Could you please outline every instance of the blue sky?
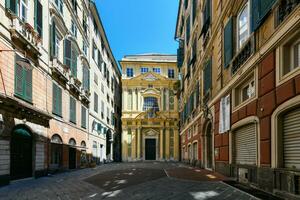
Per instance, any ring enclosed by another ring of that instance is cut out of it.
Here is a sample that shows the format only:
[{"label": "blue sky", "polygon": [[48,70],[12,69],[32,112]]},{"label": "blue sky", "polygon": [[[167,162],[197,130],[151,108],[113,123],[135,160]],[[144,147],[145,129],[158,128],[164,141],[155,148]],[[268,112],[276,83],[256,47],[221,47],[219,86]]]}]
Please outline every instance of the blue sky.
[{"label": "blue sky", "polygon": [[175,54],[178,44],[174,39],[174,35],[176,23],[178,4],[178,0],[96,0],[99,11],[105,30],[107,36],[114,55],[117,61],[121,60],[124,55],[147,53],[162,53]]}]

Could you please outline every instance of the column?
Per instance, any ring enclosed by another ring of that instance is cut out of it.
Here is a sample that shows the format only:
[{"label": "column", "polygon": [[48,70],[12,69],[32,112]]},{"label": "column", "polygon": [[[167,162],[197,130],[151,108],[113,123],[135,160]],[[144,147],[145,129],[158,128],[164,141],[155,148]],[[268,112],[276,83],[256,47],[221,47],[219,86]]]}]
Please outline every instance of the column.
[{"label": "column", "polygon": [[136,91],[134,87],[132,90],[132,110],[135,111],[136,109],[136,97],[137,99],[136,95]]},{"label": "column", "polygon": [[132,146],[132,155],[131,153],[132,157],[132,160],[135,160],[136,158],[136,129],[134,129],[136,128],[132,129],[132,144],[131,142]]},{"label": "column", "polygon": [[137,159],[140,160],[142,156],[141,153],[141,128],[138,128],[137,131],[138,131],[137,136]]},{"label": "column", "polygon": [[127,161],[128,159],[127,155],[128,157],[127,151],[128,153],[127,147],[128,149],[127,145],[128,143],[127,138],[128,138],[127,134],[128,130],[126,129],[124,129],[122,133],[122,159],[123,161]]},{"label": "column", "polygon": [[164,88],[160,87],[162,88],[160,88],[161,92],[160,98],[161,96],[160,101],[160,109],[161,111],[165,109],[163,106],[164,102]]},{"label": "column", "polygon": [[168,160],[170,159],[170,131],[168,127],[166,130],[166,134],[165,134],[166,136],[165,139],[166,137],[165,142],[165,159]]},{"label": "column", "polygon": [[[179,161],[179,134],[178,129],[174,129],[174,160]],[[182,157],[184,156],[183,154]]]},{"label": "column", "polygon": [[135,103],[136,105],[135,110],[138,111],[139,109],[139,101],[138,94],[138,90],[136,87],[135,92],[136,99]]},{"label": "column", "polygon": [[142,101],[141,97],[140,88],[138,88],[138,111],[141,111],[142,109],[141,105],[142,107]]},{"label": "column", "polygon": [[126,110],[124,111],[128,110],[128,99],[127,94],[128,96],[128,90],[126,89],[124,89],[123,92],[124,95],[123,96],[124,100],[123,98],[124,104],[123,110]]},{"label": "column", "polygon": [[164,158],[164,154],[163,154],[164,152],[163,145],[164,147],[163,142],[164,144],[163,136],[163,132],[164,132],[162,128],[160,131],[160,160],[163,160]]},{"label": "column", "polygon": [[166,92],[166,110],[169,111],[170,111],[169,104],[169,89],[167,89]]}]

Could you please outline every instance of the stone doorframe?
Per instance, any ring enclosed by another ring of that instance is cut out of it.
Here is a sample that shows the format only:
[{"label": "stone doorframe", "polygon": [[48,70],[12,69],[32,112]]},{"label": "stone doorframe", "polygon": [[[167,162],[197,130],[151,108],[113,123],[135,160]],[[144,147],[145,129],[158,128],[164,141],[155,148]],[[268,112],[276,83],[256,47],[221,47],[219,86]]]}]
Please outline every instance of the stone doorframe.
[{"label": "stone doorframe", "polygon": [[146,129],[142,131],[142,135],[143,137],[142,142],[143,156],[143,160],[145,160],[145,155],[146,147],[145,145],[146,139],[156,139],[156,156],[155,160],[159,160],[159,132],[155,130],[150,128],[151,129]]}]

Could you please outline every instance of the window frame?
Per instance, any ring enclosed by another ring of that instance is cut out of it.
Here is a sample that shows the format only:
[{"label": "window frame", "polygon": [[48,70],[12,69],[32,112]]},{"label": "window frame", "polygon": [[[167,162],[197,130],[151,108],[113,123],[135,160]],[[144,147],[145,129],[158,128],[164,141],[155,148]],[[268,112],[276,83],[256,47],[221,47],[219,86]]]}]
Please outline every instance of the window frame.
[{"label": "window frame", "polygon": [[[29,5],[27,4],[29,4],[29,0],[20,0],[19,7],[19,15],[20,19],[24,22],[28,22],[28,14],[29,8],[28,10]],[[22,12],[25,7],[25,17],[24,19],[22,15],[24,14]],[[28,3],[25,3],[26,2]]]},{"label": "window frame", "polygon": [[[175,77],[175,69],[171,68],[168,68],[168,78],[174,79]],[[171,78],[170,74],[173,75]],[[173,73],[170,73],[171,72]]]},{"label": "window frame", "polygon": [[152,71],[157,74],[161,74],[161,68],[159,67],[153,67]]},{"label": "window frame", "polygon": [[[246,43],[250,37],[251,29],[251,25],[250,20],[251,22],[250,16],[251,12],[250,7],[250,1],[248,0],[247,1],[241,8],[238,13],[236,23],[236,39],[237,39],[236,43],[237,51],[238,51],[243,48]],[[247,13],[248,11],[247,20],[248,18],[247,25],[247,37],[244,42],[240,45],[240,29],[239,20],[241,15],[244,11],[246,8],[247,6]]]},{"label": "window frame", "polygon": [[130,78],[134,77],[134,72],[133,68],[127,67],[126,70],[126,77]]},{"label": "window frame", "polygon": [[148,73],[149,72],[149,68],[147,67],[141,67],[141,71],[140,69],[141,74]]}]

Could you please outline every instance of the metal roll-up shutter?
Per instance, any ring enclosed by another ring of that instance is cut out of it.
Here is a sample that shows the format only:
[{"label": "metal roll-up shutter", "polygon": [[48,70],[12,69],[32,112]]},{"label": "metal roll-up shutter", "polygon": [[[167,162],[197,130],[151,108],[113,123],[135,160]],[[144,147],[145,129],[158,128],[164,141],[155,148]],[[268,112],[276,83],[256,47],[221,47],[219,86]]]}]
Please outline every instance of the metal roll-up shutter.
[{"label": "metal roll-up shutter", "polygon": [[300,108],[297,109],[292,111],[283,116],[283,135],[284,163],[284,167],[291,168],[300,168]]},{"label": "metal roll-up shutter", "polygon": [[234,131],[234,151],[233,158],[236,164],[256,165],[257,146],[256,125],[253,123],[246,125]]}]

